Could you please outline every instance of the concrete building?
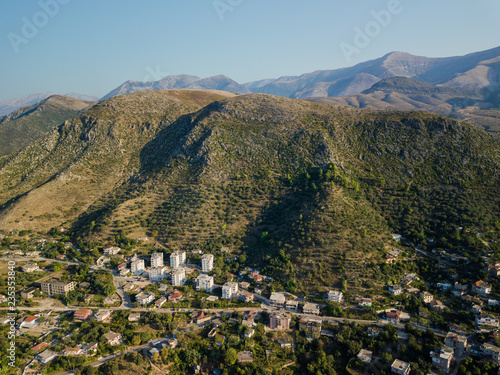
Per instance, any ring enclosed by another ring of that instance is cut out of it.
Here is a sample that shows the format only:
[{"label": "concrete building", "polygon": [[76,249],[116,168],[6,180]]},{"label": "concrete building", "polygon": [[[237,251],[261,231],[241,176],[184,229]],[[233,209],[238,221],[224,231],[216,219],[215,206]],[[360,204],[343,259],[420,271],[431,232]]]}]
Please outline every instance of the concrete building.
[{"label": "concrete building", "polygon": [[142,292],[136,295],[136,301],[141,305],[146,305],[150,303],[155,299],[155,295],[152,293],[144,292]]},{"label": "concrete building", "polygon": [[112,331],[107,332],[109,333],[104,334],[104,336],[108,344],[109,344],[112,346],[118,345],[122,343],[122,335],[119,333],[117,333]]},{"label": "concrete building", "polygon": [[322,325],[322,321],[318,319],[309,319],[301,318],[299,321],[299,331],[304,332],[308,340],[311,340],[319,338],[321,334]]},{"label": "concrete building", "polygon": [[34,263],[27,263],[21,267],[22,271],[28,273],[34,272],[39,270],[39,268],[38,264]]},{"label": "concrete building", "polygon": [[396,374],[399,375],[409,375],[411,369],[409,363],[396,359],[394,361],[391,366],[391,372]]},{"label": "concrete building", "polygon": [[90,309],[83,308],[76,310],[74,313],[74,319],[78,320],[85,321],[92,315],[92,311]]},{"label": "concrete building", "polygon": [[285,309],[288,311],[297,313],[298,311],[299,302],[296,300],[288,300],[290,301],[286,301]]},{"label": "concrete building", "polygon": [[472,291],[483,295],[487,295],[491,293],[491,285],[487,283],[482,280],[480,280],[472,284]]},{"label": "concrete building", "polygon": [[185,264],[186,260],[186,253],[184,252],[176,251],[178,252],[173,252],[170,256],[170,267],[174,268],[179,267],[184,264]]},{"label": "concrete building", "polygon": [[269,298],[271,305],[272,306],[276,308],[285,308],[286,303],[286,299],[283,293],[280,293],[272,292],[270,298]]},{"label": "concrete building", "polygon": [[319,315],[320,313],[320,305],[318,304],[306,302],[303,307],[303,312],[306,314],[310,314]]},{"label": "concrete building", "polygon": [[[31,299],[33,298],[35,293],[38,289],[35,287],[31,287],[22,291],[21,292],[21,297],[25,299]],[[2,303],[1,300],[0,298],[0,303]]]},{"label": "concrete building", "polygon": [[151,280],[157,282],[162,280],[166,278],[167,276],[167,271],[166,267],[162,266],[160,267],[150,268],[148,271],[150,281]]},{"label": "concrete building", "polygon": [[367,364],[371,363],[373,356],[373,352],[365,349],[361,349],[357,356],[357,358]]},{"label": "concrete building", "polygon": [[208,273],[208,272],[212,271],[213,267],[214,258],[212,254],[204,254],[202,257],[202,272]]},{"label": "concrete building", "polygon": [[112,311],[110,310],[99,310],[98,312],[94,314],[94,318],[96,321],[103,322],[110,318]]},{"label": "concrete building", "polygon": [[131,273],[135,275],[140,275],[144,272],[145,268],[145,263],[143,259],[138,259],[136,260],[131,262]]},{"label": "concrete building", "polygon": [[180,286],[184,285],[187,280],[186,276],[185,275],[185,269],[183,268],[177,268],[172,271],[172,285],[176,286]]},{"label": "concrete building", "polygon": [[332,290],[328,292],[327,297],[327,301],[338,302],[336,303],[341,303],[343,299],[343,293],[340,291],[334,290]]},{"label": "concrete building", "polygon": [[116,246],[108,245],[104,247],[103,250],[104,255],[109,256],[113,256],[118,254],[121,250],[122,249]]},{"label": "concrete building", "polygon": [[223,285],[222,290],[222,298],[225,299],[230,299],[235,295],[238,293],[238,283],[234,282],[227,282]]},{"label": "concrete building", "polygon": [[439,368],[442,372],[448,373],[450,369],[451,362],[454,356],[453,353],[454,353],[454,349],[444,344],[439,350],[430,352],[430,357],[431,355],[433,365]]},{"label": "concrete building", "polygon": [[454,349],[455,356],[461,357],[462,356],[467,352],[468,342],[468,338],[464,335],[459,334],[454,332],[448,332],[446,337],[445,340],[445,345],[446,345]]},{"label": "concrete building", "polygon": [[272,314],[270,317],[270,325],[269,325],[271,329],[286,330],[290,329],[290,324],[291,320],[290,316],[283,314]]},{"label": "concrete building", "polygon": [[151,260],[151,268],[164,267],[163,254],[162,252],[156,252],[154,253],[153,253],[150,260]]},{"label": "concrete building", "polygon": [[213,276],[211,276],[204,274],[200,274],[196,280],[196,289],[199,291],[206,291],[210,292],[213,290],[214,280]]},{"label": "concrete building", "polygon": [[49,296],[58,295],[67,295],[68,292],[73,290],[76,286],[77,282],[68,282],[62,281],[55,279],[50,279],[41,283],[42,292]]},{"label": "concrete building", "polygon": [[431,302],[434,298],[434,296],[430,293],[426,291],[425,291],[421,293],[420,296],[423,302],[427,304]]}]

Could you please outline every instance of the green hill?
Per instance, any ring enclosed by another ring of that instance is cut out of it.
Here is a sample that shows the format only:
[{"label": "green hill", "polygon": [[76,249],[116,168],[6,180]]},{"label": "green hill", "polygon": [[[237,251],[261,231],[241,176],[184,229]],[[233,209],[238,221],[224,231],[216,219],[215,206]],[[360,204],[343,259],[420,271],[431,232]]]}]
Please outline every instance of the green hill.
[{"label": "green hill", "polygon": [[7,160],[0,169],[0,228],[46,230],[63,224],[73,235],[96,243],[117,241],[120,236],[137,237],[154,235],[159,244],[170,249],[202,249],[216,253],[225,245],[236,255],[245,254],[249,263],[257,265],[292,290],[327,288],[344,283],[354,290],[385,282],[399,269],[380,269],[386,249],[394,245],[391,233],[400,231],[410,241],[416,243],[432,238],[449,237],[457,226],[480,227],[485,236],[498,230],[495,226],[499,211],[500,144],[498,138],[465,123],[430,113],[378,111],[332,106],[261,94],[234,96],[228,92],[182,91],[143,92],[113,98],[100,103]]}]

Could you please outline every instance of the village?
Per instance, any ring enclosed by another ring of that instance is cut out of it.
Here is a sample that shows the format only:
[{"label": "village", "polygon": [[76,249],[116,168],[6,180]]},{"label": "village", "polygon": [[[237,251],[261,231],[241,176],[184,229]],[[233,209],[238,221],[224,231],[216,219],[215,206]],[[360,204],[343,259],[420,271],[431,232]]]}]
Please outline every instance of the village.
[{"label": "village", "polygon": [[[391,326],[396,330],[399,346],[408,342],[408,331],[427,332],[442,343],[428,352],[428,359],[436,373],[452,373],[470,356],[496,365],[500,363],[500,337],[498,313],[499,302],[489,282],[481,280],[462,284],[450,277],[449,281],[430,282],[422,279],[414,272],[407,273],[397,282],[385,287],[384,296],[354,295],[348,291],[337,289],[301,297],[285,291],[274,290],[272,277],[261,274],[259,270],[241,264],[237,273],[217,272],[214,255],[200,250],[174,251],[167,255],[161,251],[125,257],[121,248],[115,245],[105,245],[95,263],[88,268],[88,275],[107,275],[109,291],[100,296],[88,281],[80,282],[64,271],[65,267],[78,267],[80,262],[65,255],[57,255],[42,269],[39,265],[42,260],[43,246],[22,251],[12,247],[3,251],[3,257],[19,261],[19,274],[43,274],[39,282],[30,282],[18,291],[18,315],[15,322],[18,336],[34,338],[35,344],[30,349],[31,356],[25,366],[24,373],[44,373],[52,361],[62,357],[82,357],[82,363],[99,366],[118,356],[117,347],[120,353],[141,350],[152,360],[165,348],[175,349],[179,344],[178,332],[206,332],[205,337],[221,348],[229,342],[220,327],[235,326],[244,341],[257,335],[272,334],[274,345],[281,350],[293,351],[298,343],[293,331],[299,332],[308,342],[324,337],[334,337],[333,331],[343,325],[362,325],[367,336],[375,337]],[[121,318],[128,324],[139,325],[150,312],[167,315],[179,320],[167,336],[153,335],[135,338],[107,328],[99,341],[79,342],[74,346],[62,345],[74,334],[66,330],[70,327],[82,331],[92,322],[110,326]],[[361,347],[353,356],[350,366],[354,373],[382,361],[371,349]],[[397,374],[410,375],[411,364],[393,355],[390,362],[390,372]],[[455,312],[456,306],[460,306],[460,316],[469,316],[469,320],[437,324],[434,318]],[[466,263],[468,259],[443,252],[426,254],[442,261]],[[237,353],[237,363],[248,364],[254,362],[254,350],[242,350]],[[488,263],[483,273],[493,280],[500,275],[500,263]],[[401,251],[394,250],[386,258],[387,264],[396,263]],[[221,248],[224,263],[234,263],[238,258],[227,255]],[[0,295],[0,312],[7,312],[5,295]],[[192,373],[205,373],[206,369],[197,365],[192,367]],[[1,325],[8,325],[11,318],[5,314],[0,319]],[[64,242],[64,249],[74,248],[73,244]]]}]

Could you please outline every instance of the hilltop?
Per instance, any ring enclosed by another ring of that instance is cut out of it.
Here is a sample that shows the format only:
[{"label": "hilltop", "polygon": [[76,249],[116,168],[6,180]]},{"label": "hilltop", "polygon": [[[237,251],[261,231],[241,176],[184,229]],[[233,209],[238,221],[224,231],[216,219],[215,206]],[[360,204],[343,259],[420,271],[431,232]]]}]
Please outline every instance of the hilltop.
[{"label": "hilltop", "polygon": [[[131,237],[154,236],[159,245],[172,249],[201,248],[212,252],[225,245],[237,254],[246,254],[249,262],[261,266],[292,289],[335,285],[345,278],[353,288],[382,279],[376,270],[392,241],[391,232],[400,230],[414,240],[445,233],[441,223],[435,221],[435,212],[427,212],[428,205],[441,199],[445,210],[468,210],[468,224],[481,222],[486,232],[494,223],[484,215],[498,215],[498,185],[500,166],[498,139],[470,125],[430,113],[378,111],[333,106],[261,94],[238,96],[224,92],[175,90],[171,91],[146,91],[105,100],[46,135],[3,163],[0,169],[0,228],[11,230],[31,229],[43,231],[63,225],[75,236],[97,242],[114,242],[118,233]],[[461,223],[464,218],[459,215],[449,218],[445,230]],[[415,202],[406,217],[398,207]],[[420,220],[420,224],[408,226],[407,220]]]},{"label": "hilltop", "polygon": [[0,117],[0,157],[19,150],[53,129],[58,125],[94,104],[93,102],[86,102],[78,99],[57,95],[53,95],[35,104],[18,109],[6,116]]}]

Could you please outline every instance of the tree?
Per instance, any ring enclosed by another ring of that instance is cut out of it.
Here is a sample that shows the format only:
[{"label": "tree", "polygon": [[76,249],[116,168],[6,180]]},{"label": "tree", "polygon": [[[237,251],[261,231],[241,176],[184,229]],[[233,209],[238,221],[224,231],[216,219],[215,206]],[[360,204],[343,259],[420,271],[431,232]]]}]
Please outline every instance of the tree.
[{"label": "tree", "polygon": [[238,354],[236,350],[233,348],[231,348],[227,350],[225,354],[224,361],[227,366],[232,366],[236,363]]}]

